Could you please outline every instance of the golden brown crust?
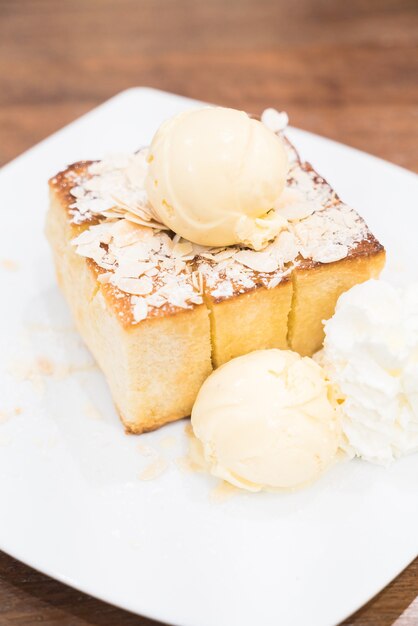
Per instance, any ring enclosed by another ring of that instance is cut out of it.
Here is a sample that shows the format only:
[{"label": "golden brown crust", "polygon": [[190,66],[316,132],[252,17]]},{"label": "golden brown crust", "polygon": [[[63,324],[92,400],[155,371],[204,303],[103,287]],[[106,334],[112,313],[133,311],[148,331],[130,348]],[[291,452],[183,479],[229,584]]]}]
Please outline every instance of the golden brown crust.
[{"label": "golden brown crust", "polygon": [[[341,260],[352,259],[356,259],[360,257],[371,257],[385,251],[383,246],[369,231],[367,237],[350,249],[347,256]],[[324,265],[333,266],[341,262],[337,261],[325,264],[308,259],[298,258],[298,267],[301,269],[313,269]]]},{"label": "golden brown crust", "polygon": [[[117,317],[124,329],[128,330],[137,326],[134,318],[131,301],[131,296],[122,291],[110,283],[102,284],[97,284],[107,304]],[[186,315],[192,312],[195,308],[202,305],[193,305],[186,309],[180,307],[176,307],[168,303],[158,308],[151,308],[146,319],[141,321],[141,325],[151,323],[155,320],[176,315]],[[91,259],[86,259],[90,271],[95,275],[96,279],[100,274],[104,274],[105,270],[100,267]]]},{"label": "golden brown crust", "polygon": [[[76,185],[78,180],[84,175],[87,175],[87,169],[95,161],[89,160],[75,162],[48,180],[50,189],[53,190],[57,198],[71,219],[71,212],[70,205],[74,203],[75,199],[70,190]],[[89,218],[86,222],[90,225],[99,221],[97,218]]]}]

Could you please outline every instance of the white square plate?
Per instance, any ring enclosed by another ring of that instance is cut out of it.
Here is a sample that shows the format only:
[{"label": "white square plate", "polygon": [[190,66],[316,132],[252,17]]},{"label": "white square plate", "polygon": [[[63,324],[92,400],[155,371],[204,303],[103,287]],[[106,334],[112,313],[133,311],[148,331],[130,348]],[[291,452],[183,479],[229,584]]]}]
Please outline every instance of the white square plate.
[{"label": "white square plate", "polygon": [[[1,321],[0,334],[0,548],[30,565],[62,581],[116,605],[179,626],[278,626],[333,626],[364,603],[398,574],[418,554],[418,455],[410,456],[387,470],[358,461],[338,465],[313,487],[292,495],[240,494],[224,500],[214,495],[215,478],[181,471],[175,460],[186,453],[185,420],[140,437],[126,435],[115,413],[106,384],[72,325],[65,303],[58,290],[43,229],[48,200],[46,179],[70,162],[85,158],[98,158],[109,152],[135,149],[149,142],[158,125],[169,116],[198,103],[169,94],[139,87],[122,93],[19,157],[0,171],[1,207],[0,252]],[[288,134],[304,156],[331,182],[344,199],[359,210],[388,251],[387,277],[396,282],[417,279],[418,176],[360,152],[292,128]],[[155,480],[141,481],[141,472],[156,461],[167,469]]]}]

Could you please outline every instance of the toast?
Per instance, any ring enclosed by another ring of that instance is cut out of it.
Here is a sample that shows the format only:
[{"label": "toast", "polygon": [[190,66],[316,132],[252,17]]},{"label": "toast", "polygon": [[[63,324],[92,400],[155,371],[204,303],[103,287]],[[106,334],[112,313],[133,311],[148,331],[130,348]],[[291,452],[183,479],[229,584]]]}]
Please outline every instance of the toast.
[{"label": "toast", "polygon": [[308,164],[302,162],[293,146],[286,140],[290,166],[285,201],[289,227],[261,252],[231,246],[224,248],[208,248],[183,240],[157,222],[143,196],[143,188],[135,188],[146,163],[146,151],[98,162],[86,161],[73,164],[50,180],[50,202],[46,230],[53,253],[58,281],[71,308],[77,327],[105,375],[122,421],[128,432],[141,433],[189,415],[200,386],[213,369],[232,358],[257,349],[290,347],[304,355],[310,355],[322,346],[324,321],[332,315],[339,295],[353,285],[378,275],[384,264],[385,251],[356,212],[343,203],[323,178]]}]

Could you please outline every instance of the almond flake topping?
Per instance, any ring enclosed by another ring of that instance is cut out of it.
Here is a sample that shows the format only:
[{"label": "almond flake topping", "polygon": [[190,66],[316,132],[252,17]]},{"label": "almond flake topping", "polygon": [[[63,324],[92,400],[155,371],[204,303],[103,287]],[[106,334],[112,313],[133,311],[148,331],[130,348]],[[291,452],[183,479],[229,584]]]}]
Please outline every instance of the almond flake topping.
[{"label": "almond flake topping", "polygon": [[271,130],[276,133],[284,131],[288,124],[289,120],[288,116],[286,112],[280,112],[272,108],[268,108],[263,111],[261,118],[262,123]]},{"label": "almond flake topping", "polygon": [[247,248],[236,253],[235,260],[247,267],[258,272],[272,272],[278,269],[279,265],[272,255],[268,254],[268,252],[256,252]]},{"label": "almond flake topping", "polygon": [[133,307],[133,314],[135,322],[139,322],[146,318],[148,311],[147,312],[148,306],[146,300],[142,298],[132,298],[131,300]]},{"label": "almond flake topping", "polygon": [[[70,206],[72,221],[79,225],[95,217],[99,222],[91,225],[72,241],[78,254],[93,260],[103,271],[97,275],[101,284],[113,287],[115,297],[120,298],[129,295],[133,320],[138,323],[155,311],[167,307],[190,308],[203,302],[203,287],[215,299],[227,298],[262,285],[268,288],[275,288],[302,259],[311,259],[316,262],[329,263],[345,258],[355,244],[365,238],[368,233],[366,225],[356,212],[341,202],[327,183],[308,164],[302,164],[294,147],[283,137],[290,164],[286,188],[278,202],[272,219],[282,220],[284,226],[278,236],[260,252],[237,246],[215,248],[195,244],[171,233],[157,218],[148,200],[144,185],[147,169],[147,147],[134,154],[118,155],[90,164],[84,173],[76,174],[70,170],[65,176],[75,184],[70,191],[74,201]],[[286,114],[269,109],[262,114],[262,122],[276,132],[281,134],[288,122]]]},{"label": "almond flake topping", "polygon": [[148,200],[144,187],[144,183],[147,170],[146,157],[149,149],[145,148],[134,154],[113,155],[112,157],[92,163],[88,169],[89,176],[80,181],[77,185],[71,189],[71,194],[76,201],[70,205],[75,223],[80,223],[96,215],[109,218],[124,218],[131,222],[164,230],[167,228],[158,221]]}]

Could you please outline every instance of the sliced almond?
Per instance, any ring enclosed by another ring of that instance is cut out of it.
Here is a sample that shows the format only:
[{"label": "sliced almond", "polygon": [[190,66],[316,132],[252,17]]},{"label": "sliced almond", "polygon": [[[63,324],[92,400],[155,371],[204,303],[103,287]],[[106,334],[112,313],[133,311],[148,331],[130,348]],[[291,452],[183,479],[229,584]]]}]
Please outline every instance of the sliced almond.
[{"label": "sliced almond", "polygon": [[113,272],[105,272],[98,275],[97,280],[102,284],[106,284],[110,283],[113,276]]},{"label": "sliced almond", "polygon": [[250,250],[241,250],[235,255],[234,259],[240,263],[253,270],[260,272],[272,272],[278,269],[278,263],[272,256],[264,252],[257,252]]},{"label": "sliced almond", "polygon": [[348,253],[348,246],[341,244],[330,244],[323,248],[313,252],[312,257],[314,261],[322,263],[329,263],[338,261],[345,258]]},{"label": "sliced almond", "polygon": [[146,318],[148,313],[148,306],[146,300],[143,298],[136,298],[133,302],[133,315],[135,322],[139,322]]},{"label": "sliced almond", "polygon": [[167,299],[165,298],[161,295],[157,293],[155,293],[147,297],[147,303],[148,305],[156,308],[160,308],[162,306],[167,303]]},{"label": "sliced almond", "polygon": [[153,268],[153,264],[149,262],[143,261],[133,261],[129,259],[126,259],[122,256],[119,261],[118,266],[117,273],[120,277],[129,278],[137,278],[141,277],[143,273],[149,272],[149,270]]},{"label": "sliced almond", "polygon": [[270,289],[274,288],[279,285],[282,280],[282,274],[278,274],[272,278],[268,283],[268,288]]},{"label": "sliced almond", "polygon": [[286,112],[280,112],[273,108],[268,108],[263,111],[261,116],[261,120],[264,125],[271,130],[276,133],[281,132],[285,129],[288,124],[289,120],[288,116]]},{"label": "sliced almond", "polygon": [[152,291],[152,281],[149,277],[143,276],[140,278],[118,278],[116,275],[112,281],[120,290],[133,295],[146,295]]},{"label": "sliced almond", "polygon": [[142,240],[148,235],[149,229],[135,224],[125,219],[120,219],[115,222],[112,228],[113,243],[120,248],[133,244]]},{"label": "sliced almond", "polygon": [[193,251],[193,245],[188,241],[184,241],[180,242],[179,242],[175,244],[173,248],[172,253],[175,257],[181,257],[189,255],[194,252]]}]

